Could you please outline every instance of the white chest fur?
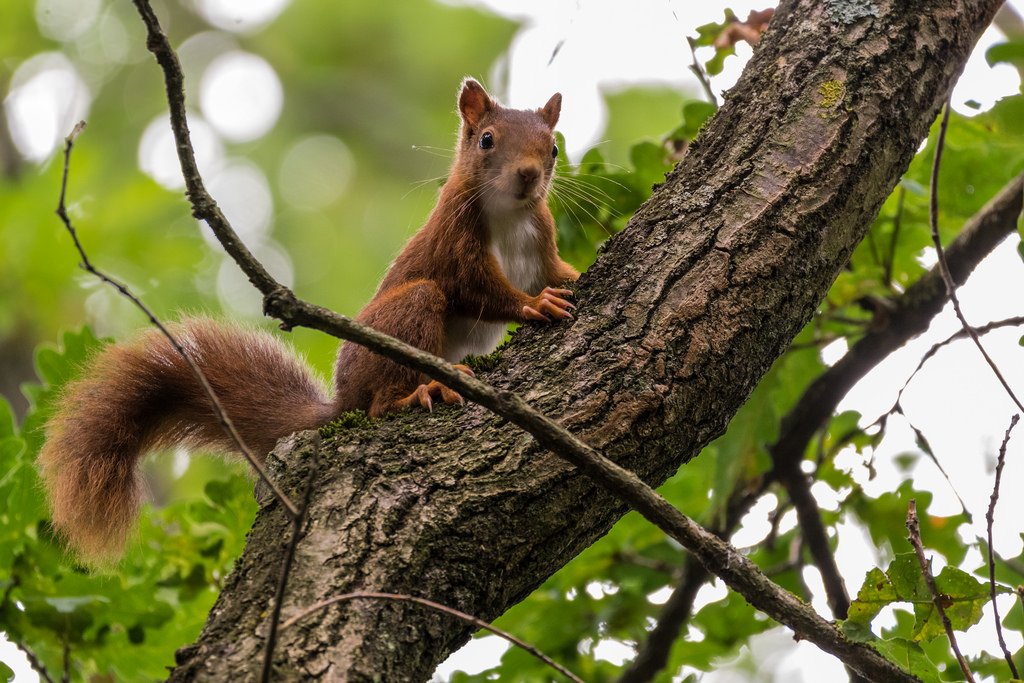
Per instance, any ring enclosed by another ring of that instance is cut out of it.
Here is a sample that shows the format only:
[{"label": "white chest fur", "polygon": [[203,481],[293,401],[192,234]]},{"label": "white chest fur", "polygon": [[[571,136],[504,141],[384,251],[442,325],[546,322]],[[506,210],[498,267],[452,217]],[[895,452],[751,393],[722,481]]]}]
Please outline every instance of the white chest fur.
[{"label": "white chest fur", "polygon": [[521,213],[499,219],[489,220],[490,250],[505,276],[515,288],[531,295],[538,293],[544,287],[543,264],[540,258],[538,233],[530,212]]},{"label": "white chest fur", "polygon": [[[505,276],[514,287],[530,295],[538,294],[544,287],[544,273],[539,248],[539,237],[530,212],[526,211],[499,219],[489,220],[490,252]],[[483,355],[491,352],[500,341],[508,325],[503,322],[488,322],[466,317],[454,317],[446,324],[444,357],[451,362],[458,362],[467,354]]]}]

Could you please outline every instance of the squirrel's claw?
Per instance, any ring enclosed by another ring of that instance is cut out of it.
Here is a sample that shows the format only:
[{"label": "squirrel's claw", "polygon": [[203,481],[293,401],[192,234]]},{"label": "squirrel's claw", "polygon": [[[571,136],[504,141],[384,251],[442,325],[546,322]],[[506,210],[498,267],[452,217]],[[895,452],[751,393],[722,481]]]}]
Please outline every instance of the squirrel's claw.
[{"label": "squirrel's claw", "polygon": [[[439,397],[447,404],[459,403],[464,406],[464,401],[460,394],[449,388],[437,380],[433,380],[426,384],[421,384],[408,396],[396,402],[396,407],[400,410],[417,406],[425,408],[432,413],[433,400]],[[468,366],[457,364],[453,366],[460,371],[471,376],[476,375]]]},{"label": "squirrel's claw", "polygon": [[562,319],[574,319],[571,310],[577,310],[573,304],[562,297],[570,297],[574,294],[569,290],[546,287],[538,296],[531,299],[529,304],[525,305],[522,310],[523,316],[528,320],[551,322],[551,316]]}]

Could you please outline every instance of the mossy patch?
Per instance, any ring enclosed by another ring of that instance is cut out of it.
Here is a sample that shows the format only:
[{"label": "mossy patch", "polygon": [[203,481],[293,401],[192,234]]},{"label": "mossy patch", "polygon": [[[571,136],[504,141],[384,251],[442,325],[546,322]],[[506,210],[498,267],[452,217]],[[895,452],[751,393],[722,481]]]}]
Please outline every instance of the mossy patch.
[{"label": "mossy patch", "polygon": [[326,439],[332,438],[344,432],[355,429],[366,428],[372,425],[371,420],[365,411],[359,410],[356,410],[343,413],[332,422],[320,428],[319,431],[321,438]]},{"label": "mossy patch", "polygon": [[499,370],[503,372],[507,372],[507,366],[503,357],[503,351],[504,343],[495,350],[489,354],[483,356],[469,355],[462,362],[476,373],[483,373],[495,370]]}]

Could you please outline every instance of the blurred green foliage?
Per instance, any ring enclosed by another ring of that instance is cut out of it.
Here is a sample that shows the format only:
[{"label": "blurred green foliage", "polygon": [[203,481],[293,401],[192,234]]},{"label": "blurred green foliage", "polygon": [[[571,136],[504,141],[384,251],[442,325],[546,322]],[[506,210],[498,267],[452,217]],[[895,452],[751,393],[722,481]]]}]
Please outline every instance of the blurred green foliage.
[{"label": "blurred green foliage", "polygon": [[[50,671],[59,675],[65,645],[70,649],[76,681],[98,674],[111,674],[118,680],[162,679],[173,662],[173,650],[196,637],[234,559],[241,551],[255,512],[250,483],[233,468],[219,467],[219,480],[206,473],[185,472],[184,481],[200,482],[201,488],[166,509],[146,508],[126,556],[118,566],[89,570],[66,555],[60,542],[54,539],[34,462],[42,441],[39,428],[49,414],[60,386],[74,376],[84,359],[101,344],[89,332],[64,334],[62,351],[44,347],[36,355],[36,366],[45,385],[28,387],[33,407],[21,428],[16,428],[7,404],[0,400],[0,499],[3,503],[0,520],[0,587],[4,590],[0,610],[0,627],[9,640],[27,645]],[[193,465],[202,470],[208,462],[196,458]]]}]

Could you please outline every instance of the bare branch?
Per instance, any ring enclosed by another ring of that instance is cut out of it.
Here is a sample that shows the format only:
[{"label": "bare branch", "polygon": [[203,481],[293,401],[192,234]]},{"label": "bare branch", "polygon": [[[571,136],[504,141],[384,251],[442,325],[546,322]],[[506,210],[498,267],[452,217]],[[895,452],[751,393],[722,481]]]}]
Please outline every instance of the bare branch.
[{"label": "bare branch", "polygon": [[47,683],[54,683],[53,679],[50,675],[46,666],[39,660],[34,651],[29,648],[24,642],[17,640],[12,642],[26,657],[31,668]]},{"label": "bare branch", "polygon": [[998,501],[1001,476],[1005,461],[1006,450],[1012,431],[1021,417],[1018,413],[1012,416],[1010,424],[1006,431],[999,450],[995,472],[994,483],[989,505],[986,515],[987,528],[988,558],[991,598],[994,618],[998,640],[1006,661],[1010,669],[1013,679],[1019,679],[1020,676],[1005,642],[996,599],[995,566],[995,560],[993,546],[994,511]]},{"label": "bare branch", "polygon": [[942,604],[942,597],[938,591],[930,569],[930,564],[925,555],[920,533],[919,521],[916,511],[916,500],[911,500],[909,505],[906,524],[910,534],[910,541],[914,548],[923,576],[931,594],[933,603],[942,623],[961,670],[967,681],[974,683],[974,678],[965,659],[961,653],[950,621]]},{"label": "bare branch", "polygon": [[206,190],[196,162],[188,128],[185,105],[184,75],[176,53],[171,47],[148,0],[133,0],[147,28],[147,47],[154,55],[164,73],[172,130],[188,198],[192,206],[194,217],[207,223],[230,256],[235,260],[254,286],[265,295],[281,287],[252,254],[234,231],[217,205]]},{"label": "bare branch", "polygon": [[646,683],[654,679],[667,665],[672,645],[682,630],[683,625],[688,621],[692,613],[694,601],[698,592],[712,575],[691,555],[687,556],[675,588],[659,614],[657,624],[649,633],[647,639],[639,650],[637,656],[629,665],[618,680],[618,683]]},{"label": "bare branch", "polygon": [[[968,332],[962,328],[944,340],[936,343],[924,354],[915,369],[908,378],[898,393],[896,403],[898,404],[902,395],[913,379],[928,361],[936,355],[938,351],[955,341],[968,338]],[[1024,316],[1015,316],[1006,319],[990,322],[985,325],[973,328],[974,332],[980,336],[988,333],[994,330],[1006,327],[1015,327],[1024,325]]]},{"label": "bare branch", "polygon": [[947,99],[940,127],[933,164],[930,185],[929,217],[932,236],[936,250],[941,273],[946,286],[946,290],[955,312],[965,331],[975,344],[1012,400],[1020,410],[1024,412],[1024,404],[1019,400],[995,363],[984,348],[977,333],[967,321],[962,311],[956,292],[957,285],[946,260],[938,229],[938,179],[941,166],[941,159],[950,112],[949,98]]},{"label": "bare branch", "polygon": [[408,595],[361,591],[336,596],[308,607],[282,624],[281,629],[287,629],[302,619],[333,604],[358,599],[367,599],[390,600],[415,603],[456,617],[470,623],[477,628],[486,630],[500,637],[531,654],[575,683],[584,683],[584,681],[567,669],[553,660],[533,646],[498,628],[483,620],[450,607],[426,599]]},{"label": "bare branch", "polygon": [[718,101],[712,89],[706,72],[698,60],[696,52],[696,42],[692,37],[687,37],[687,42],[689,46],[693,60],[689,68],[695,75],[698,79],[710,103],[718,108]]}]

